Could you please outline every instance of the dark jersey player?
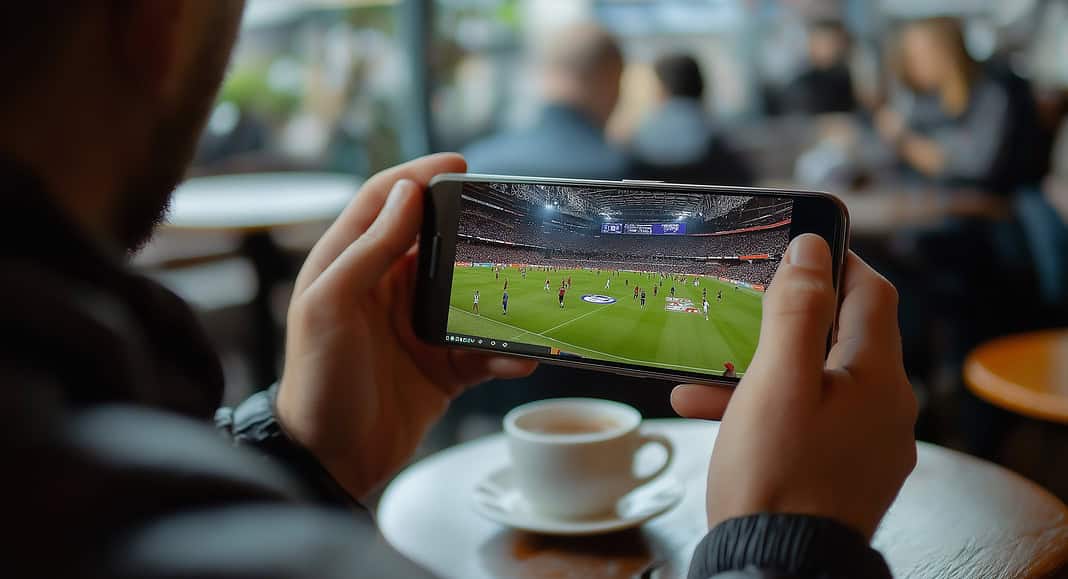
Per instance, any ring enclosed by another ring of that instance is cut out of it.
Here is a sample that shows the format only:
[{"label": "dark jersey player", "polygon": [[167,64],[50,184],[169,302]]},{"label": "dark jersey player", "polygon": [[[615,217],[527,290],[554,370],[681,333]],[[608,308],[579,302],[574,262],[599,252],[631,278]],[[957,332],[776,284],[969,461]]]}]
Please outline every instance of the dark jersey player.
[{"label": "dark jersey player", "polygon": [[506,290],[502,293],[502,305],[503,315],[507,315],[508,305],[509,296]]},{"label": "dark jersey player", "polygon": [[637,285],[634,287],[633,294],[633,299],[636,301],[639,295],[639,288]]},{"label": "dark jersey player", "polygon": [[719,290],[717,293],[716,300],[717,298],[717,303],[721,303],[723,299],[723,295],[722,290]]},{"label": "dark jersey player", "polygon": [[566,292],[566,286],[561,286],[558,292],[558,298],[559,306],[562,310],[564,307],[564,300]]},{"label": "dark jersey player", "polygon": [[506,278],[504,282],[504,284],[503,291],[507,292],[508,286],[508,279]]},{"label": "dark jersey player", "polygon": [[644,310],[646,303],[646,291],[643,289],[640,294],[640,306],[642,310]]},{"label": "dark jersey player", "polygon": [[676,290],[674,284],[675,283],[673,283],[670,288],[670,295],[673,299],[675,296]]},{"label": "dark jersey player", "polygon": [[653,294],[655,298],[658,294],[658,285],[654,285],[653,288]]}]

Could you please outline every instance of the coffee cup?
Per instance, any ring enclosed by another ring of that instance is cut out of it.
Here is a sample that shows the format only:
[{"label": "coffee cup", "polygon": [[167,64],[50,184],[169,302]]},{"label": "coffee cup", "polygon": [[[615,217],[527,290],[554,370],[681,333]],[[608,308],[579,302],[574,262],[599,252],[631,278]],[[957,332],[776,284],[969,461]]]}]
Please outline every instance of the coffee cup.
[{"label": "coffee cup", "polygon": [[[516,407],[505,416],[504,425],[512,466],[513,481],[529,505],[539,513],[559,519],[585,519],[612,515],[620,499],[633,490],[657,478],[670,466],[673,454],[672,443],[663,435],[641,432],[641,414],[631,406],[607,400],[583,398],[563,398],[539,401]],[[652,473],[641,475],[634,473],[635,458],[639,450],[649,444],[661,445],[666,452],[663,464]]]}]

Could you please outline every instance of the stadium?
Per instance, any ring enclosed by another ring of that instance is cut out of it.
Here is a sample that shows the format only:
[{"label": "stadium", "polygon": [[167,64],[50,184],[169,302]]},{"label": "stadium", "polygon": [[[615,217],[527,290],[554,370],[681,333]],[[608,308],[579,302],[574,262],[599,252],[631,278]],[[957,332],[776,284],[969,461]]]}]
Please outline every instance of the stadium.
[{"label": "stadium", "polygon": [[555,355],[708,374],[743,374],[751,361],[759,333],[762,296],[789,242],[792,202],[783,198],[611,189],[533,184],[469,183],[464,186],[447,332],[505,344],[538,346]]}]

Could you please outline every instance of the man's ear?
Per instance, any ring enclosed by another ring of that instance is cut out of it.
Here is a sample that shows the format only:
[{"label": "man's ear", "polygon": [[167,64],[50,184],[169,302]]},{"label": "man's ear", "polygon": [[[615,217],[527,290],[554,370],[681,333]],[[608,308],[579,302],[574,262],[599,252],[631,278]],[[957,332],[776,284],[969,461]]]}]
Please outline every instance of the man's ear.
[{"label": "man's ear", "polygon": [[124,0],[114,3],[114,47],[119,68],[125,73],[133,93],[154,100],[167,98],[175,90],[180,79],[185,56],[183,37],[190,7],[187,0]]}]

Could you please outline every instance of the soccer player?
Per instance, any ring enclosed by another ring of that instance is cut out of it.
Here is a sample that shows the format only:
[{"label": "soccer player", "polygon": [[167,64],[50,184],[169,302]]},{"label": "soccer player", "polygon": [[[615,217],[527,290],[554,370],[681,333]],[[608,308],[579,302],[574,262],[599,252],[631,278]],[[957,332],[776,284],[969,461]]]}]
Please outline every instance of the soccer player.
[{"label": "soccer player", "polygon": [[544,291],[547,293],[550,291],[551,282],[550,278],[545,279]]},{"label": "soccer player", "polygon": [[727,360],[724,364],[724,372],[723,376],[725,377],[736,378],[737,376],[734,364]]},{"label": "soccer player", "polygon": [[500,271],[498,267],[494,267],[493,269],[495,274],[495,280],[499,281],[500,273]]},{"label": "soccer player", "polygon": [[706,321],[709,320],[709,303],[707,299],[703,299],[703,310]]},{"label": "soccer player", "polygon": [[707,299],[707,287],[702,289],[702,299]]},{"label": "soccer player", "polygon": [[558,295],[559,306],[562,310],[564,307],[564,301],[566,290],[566,286],[562,285],[559,290]]},{"label": "soccer player", "polygon": [[723,297],[722,289],[717,292],[717,298],[716,298],[718,303],[722,303]]},{"label": "soccer player", "polygon": [[606,291],[610,289],[611,278],[610,277],[606,279],[605,289]]},{"label": "soccer player", "polygon": [[480,315],[479,309],[479,305],[480,295],[479,290],[475,289],[473,296],[473,311],[476,315]]},{"label": "soccer player", "polygon": [[670,288],[670,295],[673,299],[675,297],[676,289],[673,283]]},{"label": "soccer player", "polygon": [[572,286],[572,276],[569,275],[567,279],[567,286],[569,290]]},{"label": "soccer player", "polygon": [[625,281],[625,286],[628,286],[629,284],[629,278],[626,278]]},{"label": "soccer player", "polygon": [[506,278],[504,282],[504,285],[503,290],[506,292],[508,288],[508,278]]},{"label": "soccer player", "polygon": [[658,285],[654,285],[653,290],[653,294],[655,298],[658,294]]},{"label": "soccer player", "polygon": [[643,289],[640,294],[640,307],[643,311],[644,310],[646,303],[646,293],[644,289]]},{"label": "soccer player", "polygon": [[521,271],[520,269],[522,279],[524,279],[526,278],[526,274],[527,272],[525,268],[521,268]]},{"label": "soccer player", "polygon": [[636,300],[639,296],[639,288],[637,285],[634,287],[633,294],[633,299]]},{"label": "soccer player", "polygon": [[503,315],[507,316],[508,304],[509,296],[506,290],[502,293],[502,301]]}]

